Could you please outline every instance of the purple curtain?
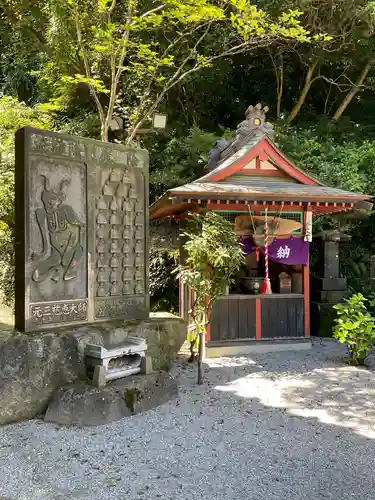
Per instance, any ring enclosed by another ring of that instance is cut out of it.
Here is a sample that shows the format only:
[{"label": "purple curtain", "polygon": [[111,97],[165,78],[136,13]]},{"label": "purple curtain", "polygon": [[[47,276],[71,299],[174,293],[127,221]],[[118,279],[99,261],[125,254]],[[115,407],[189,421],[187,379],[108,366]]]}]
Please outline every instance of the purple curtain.
[{"label": "purple curtain", "polygon": [[[268,247],[268,255],[270,260],[280,263],[289,265],[308,264],[309,254],[309,242],[305,242],[303,238],[290,238],[286,239],[275,239]],[[247,256],[256,250],[256,246],[251,238],[241,238],[240,241],[243,246],[243,250]],[[264,254],[264,249],[263,247],[259,249]]]}]

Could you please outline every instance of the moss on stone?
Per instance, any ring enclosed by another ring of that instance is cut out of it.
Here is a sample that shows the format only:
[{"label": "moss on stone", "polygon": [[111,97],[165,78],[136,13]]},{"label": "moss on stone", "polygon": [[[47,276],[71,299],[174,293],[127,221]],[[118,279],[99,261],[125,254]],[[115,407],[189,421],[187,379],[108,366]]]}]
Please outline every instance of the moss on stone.
[{"label": "moss on stone", "polygon": [[135,410],[135,404],[140,400],[142,396],[142,392],[138,389],[136,388],[132,388],[134,389],[127,389],[124,393],[124,400],[126,407],[132,412],[136,411]]}]

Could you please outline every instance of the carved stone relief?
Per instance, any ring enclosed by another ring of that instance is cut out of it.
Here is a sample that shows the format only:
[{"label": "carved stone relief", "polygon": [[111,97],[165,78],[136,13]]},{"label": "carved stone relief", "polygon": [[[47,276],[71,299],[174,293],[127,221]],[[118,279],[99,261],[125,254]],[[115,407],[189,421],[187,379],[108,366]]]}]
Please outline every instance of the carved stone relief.
[{"label": "carved stone relief", "polygon": [[148,316],[148,304],[145,260],[147,256],[145,232],[147,204],[147,155],[144,151],[126,149],[122,146],[26,128],[16,133],[16,146],[18,150],[16,161],[16,328],[27,331],[72,324],[106,320],[111,318],[140,319]]},{"label": "carved stone relief", "polygon": [[83,231],[84,225],[79,219],[74,210],[71,206],[64,203],[66,197],[63,190],[65,184],[70,182],[62,179],[58,191],[49,188],[48,178],[42,174],[44,181],[44,187],[41,197],[43,208],[36,208],[35,213],[39,229],[42,242],[42,254],[38,256],[34,253],[31,254],[33,259],[39,258],[39,262],[33,271],[32,278],[35,282],[39,282],[49,279],[57,282],[62,279],[66,281],[74,279],[77,277],[76,269],[83,255]]},{"label": "carved stone relief", "polygon": [[102,193],[97,201],[97,225],[96,236],[97,240],[96,257],[96,278],[97,286],[96,297],[117,297],[125,295],[143,294],[145,290],[144,277],[144,238],[143,234],[144,216],[143,198],[138,201],[139,195],[137,191],[135,174],[127,169],[114,168],[106,174],[103,181]]}]

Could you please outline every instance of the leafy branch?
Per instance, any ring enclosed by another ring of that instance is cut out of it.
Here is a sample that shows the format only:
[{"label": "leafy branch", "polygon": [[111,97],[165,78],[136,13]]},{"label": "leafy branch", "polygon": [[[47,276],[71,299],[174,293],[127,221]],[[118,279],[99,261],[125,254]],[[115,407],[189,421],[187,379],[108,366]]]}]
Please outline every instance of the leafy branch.
[{"label": "leafy branch", "polygon": [[[98,112],[101,124],[101,137],[104,142],[108,140],[109,127],[119,98],[121,77],[125,74],[130,81],[138,87],[136,102],[129,102],[132,124],[125,143],[131,143],[144,122],[150,118],[170,90],[195,72],[211,66],[216,60],[241,54],[286,38],[310,42],[309,32],[299,23],[300,11],[282,12],[275,21],[265,12],[244,0],[225,0],[221,6],[210,0],[187,1],[171,0],[152,7],[142,12],[140,0],[127,0],[124,4],[113,0],[100,0],[94,9],[91,3],[83,0],[63,0],[63,7],[55,0],[49,0],[49,7],[52,19],[59,18],[60,40],[71,32],[71,18],[74,22],[75,41],[70,39],[71,44],[77,43],[85,74],[63,74],[62,81],[72,85],[87,85]],[[215,35],[214,28],[228,34],[221,43],[219,36],[209,54],[205,43],[209,35]],[[60,61],[55,61],[55,65],[64,67]],[[161,31],[164,35],[164,40],[160,38]],[[58,43],[51,39],[50,43]]]},{"label": "leafy branch", "polygon": [[177,270],[179,279],[194,292],[194,298],[190,311],[191,323],[188,329],[188,338],[192,349],[198,345],[198,384],[203,384],[203,353],[205,341],[205,333],[211,317],[212,308],[219,298],[227,293],[228,288],[233,281],[233,277],[245,260],[243,251],[237,241],[233,224],[214,212],[209,212],[205,214],[190,214],[187,230],[182,234],[185,241],[184,248],[187,254],[185,261],[181,262]]}]

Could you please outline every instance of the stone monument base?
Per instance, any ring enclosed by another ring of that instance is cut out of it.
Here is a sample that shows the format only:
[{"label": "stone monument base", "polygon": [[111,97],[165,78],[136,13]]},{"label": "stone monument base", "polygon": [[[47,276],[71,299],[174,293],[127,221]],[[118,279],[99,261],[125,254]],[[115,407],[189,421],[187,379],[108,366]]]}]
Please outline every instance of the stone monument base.
[{"label": "stone monument base", "polygon": [[336,311],[333,306],[337,304],[337,302],[328,303],[330,302],[323,303],[311,302],[311,331],[312,335],[320,337],[333,337],[333,332],[334,320],[336,316]]},{"label": "stone monument base", "polygon": [[46,411],[49,402],[56,391],[62,387],[86,378],[86,370],[84,360],[85,345],[89,343],[110,346],[120,345],[128,336],[145,338],[147,345],[147,356],[151,357],[153,371],[168,371],[186,338],[186,325],[181,318],[165,313],[151,314],[148,320],[127,322],[119,321],[61,329],[52,329],[48,331],[26,334],[14,330],[0,331],[0,424],[10,423],[32,418],[42,414]]},{"label": "stone monument base", "polygon": [[62,425],[72,425],[81,427],[107,424],[135,414],[149,410],[167,402],[178,395],[178,388],[176,380],[166,373],[146,375],[135,375],[110,382],[106,387],[99,388],[80,382],[61,388],[55,393],[46,413],[44,420]]}]

